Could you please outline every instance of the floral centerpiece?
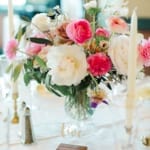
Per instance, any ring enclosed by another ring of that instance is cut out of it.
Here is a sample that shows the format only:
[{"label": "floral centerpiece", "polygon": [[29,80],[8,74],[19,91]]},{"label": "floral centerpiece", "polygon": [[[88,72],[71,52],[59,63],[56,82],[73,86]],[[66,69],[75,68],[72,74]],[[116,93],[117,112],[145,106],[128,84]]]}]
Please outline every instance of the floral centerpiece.
[{"label": "floral centerpiece", "polygon": [[[24,22],[20,27],[16,34],[15,39],[11,39],[8,43],[6,49],[6,54],[9,59],[13,61],[7,71],[12,71],[12,78],[16,81],[22,69],[24,77],[24,82],[28,85],[31,80],[35,80],[39,83],[43,84],[49,91],[54,93],[59,96],[66,96],[66,111],[71,112],[70,114],[73,118],[81,120],[86,119],[93,114],[95,106],[102,102],[107,103],[106,99],[107,95],[103,88],[99,86],[101,82],[105,81],[109,87],[107,80],[108,81],[114,77],[114,71],[116,70],[121,74],[126,74],[127,68],[127,52],[129,44],[129,33],[128,24],[120,17],[116,11],[107,18],[107,26],[102,26],[97,23],[97,17],[99,13],[104,13],[104,5],[102,10],[97,6],[96,1],[92,1],[92,5],[85,5],[86,10],[93,19],[90,21],[86,19],[70,20],[72,19],[64,15],[58,7],[53,8],[50,12],[37,14],[33,17],[31,21],[24,17]],[[143,63],[149,64],[149,52],[147,48],[150,42],[146,41],[140,45],[139,55],[138,59],[140,59],[139,64],[141,70]],[[15,65],[13,65],[17,56],[21,54],[22,58],[22,63]]]}]

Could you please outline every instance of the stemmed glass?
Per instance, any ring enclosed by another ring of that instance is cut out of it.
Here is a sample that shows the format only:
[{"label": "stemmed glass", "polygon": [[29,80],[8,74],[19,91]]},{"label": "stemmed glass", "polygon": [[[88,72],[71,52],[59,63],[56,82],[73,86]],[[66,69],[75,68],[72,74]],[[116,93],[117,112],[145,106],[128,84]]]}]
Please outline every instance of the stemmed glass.
[{"label": "stemmed glass", "polygon": [[9,76],[6,72],[6,70],[8,66],[8,62],[6,57],[4,56],[6,55],[1,55],[0,58],[0,85],[1,83],[0,90],[0,97],[1,95],[0,99],[4,99],[8,96],[10,87],[10,82],[9,84],[10,79],[9,81]]},{"label": "stemmed glass", "polygon": [[10,94],[10,83],[9,76],[10,78],[9,74],[6,73],[6,70],[8,66],[8,61],[5,55],[0,55],[0,107],[1,105],[0,111],[2,115],[2,118],[4,122],[2,122],[2,125],[4,125],[4,129],[2,135],[4,132],[5,136],[4,134],[5,138],[5,141],[3,142],[5,142],[3,146],[4,146],[4,149],[9,150],[10,136],[10,110],[7,102],[9,94]]}]

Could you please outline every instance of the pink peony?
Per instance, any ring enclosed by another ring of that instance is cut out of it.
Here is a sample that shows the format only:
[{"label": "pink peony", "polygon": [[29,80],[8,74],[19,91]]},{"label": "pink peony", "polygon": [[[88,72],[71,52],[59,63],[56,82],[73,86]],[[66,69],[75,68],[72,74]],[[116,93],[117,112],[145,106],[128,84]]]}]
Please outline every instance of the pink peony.
[{"label": "pink peony", "polygon": [[90,25],[90,24],[87,20],[83,19],[79,19],[81,20],[74,21],[68,24],[66,28],[66,32],[68,37],[76,43],[81,44],[85,42],[92,37],[92,31]]},{"label": "pink peony", "polygon": [[140,57],[144,65],[148,67],[149,65],[150,67],[150,38],[147,40],[143,40],[140,46],[139,47]]},{"label": "pink peony", "polygon": [[42,49],[42,48],[46,46],[43,44],[31,43],[27,46],[26,51],[28,54],[33,56],[38,54]]},{"label": "pink peony", "polygon": [[114,16],[110,18],[109,18],[108,22],[108,26],[111,31],[113,32],[120,33],[124,33],[128,31],[128,24],[121,18]]},{"label": "pink peony", "polygon": [[102,36],[108,38],[109,38],[110,34],[109,31],[103,28],[97,28],[96,33],[97,36]]},{"label": "pink peony", "polygon": [[97,53],[95,54],[91,55],[87,58],[88,66],[89,64],[88,68],[88,71],[94,76],[100,76],[105,75],[109,70],[110,72],[110,70],[112,66],[111,60],[110,59],[106,54],[102,53]]},{"label": "pink peony", "polygon": [[[30,44],[26,47],[26,51],[28,54],[33,56],[38,54],[42,49],[43,48],[45,47],[45,44],[34,43],[33,42],[29,43]],[[39,34],[39,33],[33,36],[34,37],[39,38],[43,38],[43,39],[47,37],[43,34]]]},{"label": "pink peony", "polygon": [[16,39],[12,39],[9,41],[8,42],[5,49],[6,56],[7,56],[9,60],[10,58],[10,60],[15,58],[16,57],[16,53],[18,45],[18,41]]}]

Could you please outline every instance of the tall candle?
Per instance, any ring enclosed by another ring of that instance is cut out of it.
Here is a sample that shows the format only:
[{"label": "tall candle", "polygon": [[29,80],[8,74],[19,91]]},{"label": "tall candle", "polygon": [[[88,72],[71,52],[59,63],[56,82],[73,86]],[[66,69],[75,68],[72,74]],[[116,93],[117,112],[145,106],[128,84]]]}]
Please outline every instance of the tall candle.
[{"label": "tall candle", "polygon": [[9,33],[10,39],[13,35],[14,29],[14,15],[13,12],[14,14],[13,9],[13,5],[12,0],[8,0],[8,21]]},{"label": "tall candle", "polygon": [[[13,5],[12,0],[8,0],[8,23],[9,33],[9,37],[10,39],[13,38],[14,28],[14,16]],[[18,87],[17,82],[12,81],[12,93],[18,93]],[[15,65],[15,61],[14,59],[14,63]]]},{"label": "tall candle", "polygon": [[135,10],[134,10],[132,15],[131,18],[130,35],[130,39],[128,55],[128,74],[127,87],[127,91],[126,108],[126,126],[127,128],[131,128],[132,126],[133,114],[135,106],[136,90],[136,76],[137,56],[137,16]]}]

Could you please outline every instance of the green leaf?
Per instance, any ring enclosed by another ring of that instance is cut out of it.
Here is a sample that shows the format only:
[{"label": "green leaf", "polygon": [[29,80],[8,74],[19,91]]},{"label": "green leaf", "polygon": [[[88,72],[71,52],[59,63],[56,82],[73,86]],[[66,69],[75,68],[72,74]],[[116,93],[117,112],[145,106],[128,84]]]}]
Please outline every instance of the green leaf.
[{"label": "green leaf", "polygon": [[25,85],[28,85],[30,83],[31,77],[29,73],[25,73],[24,75],[24,79]]},{"label": "green leaf", "polygon": [[31,70],[31,72],[34,68],[33,67],[33,60],[31,59],[27,59],[26,64],[25,62],[24,67],[25,71],[27,71]]},{"label": "green leaf", "polygon": [[22,69],[23,64],[22,66],[22,64],[18,64],[18,66],[17,64],[12,73],[12,78],[15,82],[17,80],[19,76]]},{"label": "green leaf", "polygon": [[13,65],[14,64],[11,64],[7,67],[6,72],[6,73],[10,73],[11,69],[12,71]]},{"label": "green leaf", "polygon": [[67,96],[72,94],[72,90],[70,86],[59,86],[55,84],[51,84],[51,79],[50,75],[47,75],[46,77],[45,84],[48,90],[51,90],[54,94],[62,96]]},{"label": "green leaf", "polygon": [[43,69],[46,69],[46,62],[42,60],[39,56],[35,56],[35,59],[40,67]]},{"label": "green leaf", "polygon": [[45,79],[45,85],[47,89],[51,92],[52,92],[56,95],[60,97],[62,96],[62,95],[52,88],[50,82],[51,78],[48,74]]},{"label": "green leaf", "polygon": [[86,78],[82,80],[80,84],[77,86],[77,90],[81,90],[85,89],[90,85],[91,81],[91,77],[89,76],[86,77]]},{"label": "green leaf", "polygon": [[21,28],[21,26],[20,26],[18,31],[15,37],[17,39],[19,40],[17,41],[20,41],[22,36],[23,36],[26,31],[27,26],[25,26]]},{"label": "green leaf", "polygon": [[26,16],[21,16],[21,18],[22,20],[27,22],[31,22],[31,20]]},{"label": "green leaf", "polygon": [[32,42],[40,44],[52,45],[53,44],[52,41],[51,41],[47,39],[39,38],[31,37],[26,39],[29,40]]}]

